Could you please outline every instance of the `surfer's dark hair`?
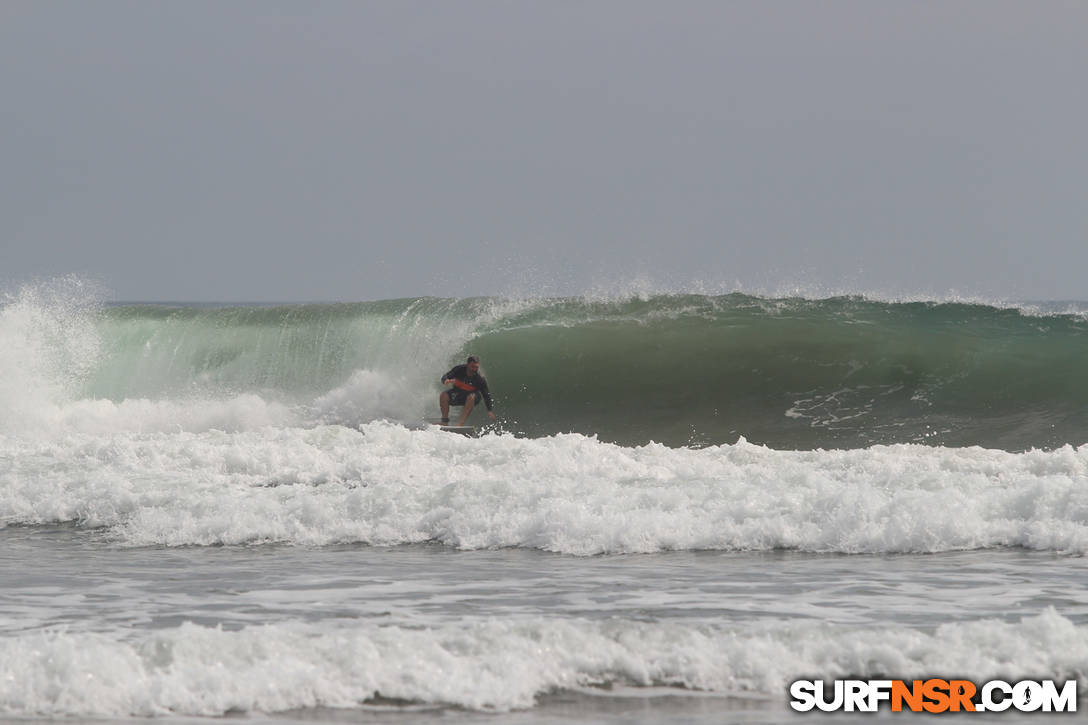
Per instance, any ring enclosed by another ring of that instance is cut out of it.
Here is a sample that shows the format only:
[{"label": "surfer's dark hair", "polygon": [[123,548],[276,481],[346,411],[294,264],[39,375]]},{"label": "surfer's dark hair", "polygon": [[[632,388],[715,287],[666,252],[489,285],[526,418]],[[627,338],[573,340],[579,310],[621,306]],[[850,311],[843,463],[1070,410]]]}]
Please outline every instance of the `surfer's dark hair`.
[{"label": "surfer's dark hair", "polygon": [[478,357],[474,355],[469,355],[466,361],[466,364],[475,362],[478,363],[479,361]]}]

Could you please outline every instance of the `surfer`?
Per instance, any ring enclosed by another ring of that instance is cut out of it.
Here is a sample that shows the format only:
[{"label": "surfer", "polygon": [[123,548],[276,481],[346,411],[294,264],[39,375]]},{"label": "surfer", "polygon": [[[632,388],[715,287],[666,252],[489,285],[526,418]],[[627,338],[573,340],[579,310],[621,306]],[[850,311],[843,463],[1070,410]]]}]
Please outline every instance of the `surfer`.
[{"label": "surfer", "polygon": [[493,404],[486,379],[479,372],[480,362],[476,356],[469,356],[465,364],[456,366],[444,375],[441,380],[442,385],[452,385],[453,387],[440,393],[441,425],[449,425],[449,406],[463,405],[463,411],[457,426],[464,426],[466,420],[474,407],[482,398],[486,405],[490,418],[494,421]]}]

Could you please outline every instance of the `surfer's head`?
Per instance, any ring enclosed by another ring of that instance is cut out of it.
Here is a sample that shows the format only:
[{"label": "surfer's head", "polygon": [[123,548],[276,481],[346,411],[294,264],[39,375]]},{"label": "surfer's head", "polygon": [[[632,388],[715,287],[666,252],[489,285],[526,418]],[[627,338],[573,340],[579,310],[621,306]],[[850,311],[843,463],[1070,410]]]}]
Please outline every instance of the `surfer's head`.
[{"label": "surfer's head", "polygon": [[478,357],[471,355],[467,358],[466,363],[467,369],[470,374],[475,374],[479,369],[479,361]]}]

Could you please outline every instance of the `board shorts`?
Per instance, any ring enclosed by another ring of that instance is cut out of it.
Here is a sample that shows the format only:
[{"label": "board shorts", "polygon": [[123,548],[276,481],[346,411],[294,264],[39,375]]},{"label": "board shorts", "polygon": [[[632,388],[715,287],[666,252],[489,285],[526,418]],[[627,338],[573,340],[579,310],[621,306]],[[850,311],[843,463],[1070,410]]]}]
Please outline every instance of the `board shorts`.
[{"label": "board shorts", "polygon": [[452,406],[462,406],[466,404],[469,395],[474,396],[474,404],[479,404],[482,399],[482,393],[479,391],[468,391],[454,387],[447,391],[449,394],[449,404]]}]

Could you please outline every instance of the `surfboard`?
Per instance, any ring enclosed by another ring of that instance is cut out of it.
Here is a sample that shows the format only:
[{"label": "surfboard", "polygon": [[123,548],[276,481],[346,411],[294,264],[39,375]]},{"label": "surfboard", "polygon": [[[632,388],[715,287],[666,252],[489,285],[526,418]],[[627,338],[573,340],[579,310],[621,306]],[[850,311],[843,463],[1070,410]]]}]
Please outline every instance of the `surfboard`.
[{"label": "surfboard", "polygon": [[466,426],[448,425],[441,425],[441,418],[425,418],[424,420],[429,424],[435,426],[444,431],[464,435],[471,437],[477,437],[477,431],[475,426],[465,425]]},{"label": "surfboard", "polygon": [[464,435],[470,437],[477,437],[476,427],[472,426],[448,426],[438,425],[439,429],[443,431]]}]

